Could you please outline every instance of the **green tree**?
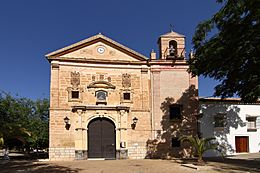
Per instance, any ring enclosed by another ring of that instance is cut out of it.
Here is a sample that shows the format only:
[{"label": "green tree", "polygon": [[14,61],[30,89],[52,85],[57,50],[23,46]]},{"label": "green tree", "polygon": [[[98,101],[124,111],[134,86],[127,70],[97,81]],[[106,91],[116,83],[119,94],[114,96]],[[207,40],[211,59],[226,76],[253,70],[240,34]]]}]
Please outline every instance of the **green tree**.
[{"label": "green tree", "polygon": [[28,140],[30,147],[37,148],[35,149],[42,148],[48,148],[49,134],[49,101],[48,99],[44,99],[42,100],[38,100],[34,102],[34,107],[32,115],[30,118],[28,130],[29,129],[31,133],[31,135]]},{"label": "green tree", "polygon": [[0,146],[4,145],[7,147],[17,146],[18,141],[28,148],[48,148],[48,132],[49,110],[49,100],[45,99],[33,101],[29,99],[25,98],[16,98],[3,92],[0,95],[0,124],[1,122],[0,131]]},{"label": "green tree", "polygon": [[11,95],[4,93],[0,93],[0,124],[1,122],[0,130],[1,144],[7,146],[11,146],[14,144],[14,140],[20,141],[20,142],[24,143],[26,138],[31,135],[27,128],[28,116],[31,112],[31,109],[32,101],[24,98],[20,99],[13,98]]},{"label": "green tree", "polygon": [[240,96],[244,102],[255,102],[260,96],[260,0],[217,0],[217,2],[223,4],[222,8],[210,19],[199,24],[196,29],[193,39],[194,51],[194,57],[189,60],[190,67],[189,70],[194,75],[201,75],[205,77],[210,77],[221,82],[215,88],[214,96],[221,96],[222,98],[229,97],[236,95]]},{"label": "green tree", "polygon": [[200,138],[197,136],[184,136],[180,138],[181,143],[182,142],[186,141],[190,143],[195,150],[197,155],[198,155],[198,164],[200,165],[204,165],[203,155],[206,151],[211,150],[215,150],[219,152],[220,152],[219,148],[223,148],[223,147],[214,141],[217,139],[213,138]]}]

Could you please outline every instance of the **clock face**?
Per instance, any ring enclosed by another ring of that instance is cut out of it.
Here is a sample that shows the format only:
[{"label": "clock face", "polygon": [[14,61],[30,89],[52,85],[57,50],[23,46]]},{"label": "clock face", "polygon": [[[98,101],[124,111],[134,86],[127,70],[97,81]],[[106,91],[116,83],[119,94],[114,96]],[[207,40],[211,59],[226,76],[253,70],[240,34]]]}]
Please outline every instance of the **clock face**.
[{"label": "clock face", "polygon": [[100,46],[100,47],[97,48],[97,52],[101,54],[103,54],[105,52],[105,48]]}]

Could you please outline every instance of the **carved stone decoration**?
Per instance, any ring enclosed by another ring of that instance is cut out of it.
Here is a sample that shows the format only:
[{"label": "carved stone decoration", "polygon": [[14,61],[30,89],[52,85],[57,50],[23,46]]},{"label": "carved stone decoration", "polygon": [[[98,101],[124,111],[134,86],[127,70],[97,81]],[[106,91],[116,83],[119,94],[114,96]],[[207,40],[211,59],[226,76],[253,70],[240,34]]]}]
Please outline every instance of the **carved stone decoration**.
[{"label": "carved stone decoration", "polygon": [[100,74],[100,80],[104,80],[104,75],[102,74]]},{"label": "carved stone decoration", "polygon": [[126,73],[124,74],[122,74],[122,85],[124,88],[128,88],[131,87],[131,75]]},{"label": "carved stone decoration", "polygon": [[111,56],[115,56],[116,52],[114,51],[109,51],[109,53]]},{"label": "carved stone decoration", "polygon": [[97,81],[93,82],[86,87],[89,88],[100,88],[111,89],[115,89],[116,87],[110,83],[106,81]]},{"label": "carved stone decoration", "polygon": [[79,84],[80,86],[80,73],[75,71],[76,72],[71,72],[71,85],[74,87],[72,88],[77,88],[78,86]]},{"label": "carved stone decoration", "polygon": [[111,83],[111,77],[110,76],[107,78],[109,83],[110,81]]},{"label": "carved stone decoration", "polygon": [[93,75],[92,77],[92,81],[95,81],[95,76]]},{"label": "carved stone decoration", "polygon": [[80,54],[82,55],[89,54],[87,55],[92,55],[93,53],[93,51],[88,49],[84,49],[80,51]]}]

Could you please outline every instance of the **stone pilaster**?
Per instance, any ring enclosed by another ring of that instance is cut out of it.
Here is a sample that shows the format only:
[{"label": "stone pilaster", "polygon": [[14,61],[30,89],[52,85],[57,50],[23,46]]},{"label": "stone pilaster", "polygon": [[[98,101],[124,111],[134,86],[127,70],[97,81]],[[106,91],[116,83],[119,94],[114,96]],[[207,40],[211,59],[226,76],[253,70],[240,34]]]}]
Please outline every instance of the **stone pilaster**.
[{"label": "stone pilaster", "polygon": [[86,128],[82,125],[85,124],[84,119],[85,107],[74,107],[73,110],[74,111],[77,113],[78,117],[78,118],[75,123],[76,124],[75,127],[75,159],[81,160],[83,159],[87,159],[86,141]]},{"label": "stone pilaster", "polygon": [[116,158],[119,159],[124,159],[128,158],[127,145],[127,120],[128,112],[125,110],[120,110],[119,113],[119,123],[118,121],[119,129],[118,127],[120,137],[119,138],[119,149],[117,149],[116,154]]}]

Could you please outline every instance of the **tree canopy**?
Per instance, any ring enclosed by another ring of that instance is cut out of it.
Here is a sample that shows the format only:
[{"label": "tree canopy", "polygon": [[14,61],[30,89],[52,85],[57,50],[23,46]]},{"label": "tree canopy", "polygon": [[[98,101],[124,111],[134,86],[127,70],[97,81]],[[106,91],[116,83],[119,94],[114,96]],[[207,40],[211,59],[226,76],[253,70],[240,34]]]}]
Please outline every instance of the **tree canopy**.
[{"label": "tree canopy", "polygon": [[201,75],[205,77],[210,77],[221,82],[215,88],[214,96],[221,96],[222,98],[229,97],[236,95],[240,97],[245,102],[256,102],[260,95],[260,14],[260,0],[217,0],[218,3],[222,3],[222,8],[210,19],[198,24],[195,33],[193,37],[194,57],[189,60],[190,67],[189,70],[193,75]]},{"label": "tree canopy", "polygon": [[48,148],[48,132],[49,110],[49,99],[43,99],[34,101],[26,98],[17,98],[5,93],[0,93],[0,125],[1,123],[0,130],[0,146],[4,145],[7,147],[11,147],[19,145],[19,147],[28,148]]}]

